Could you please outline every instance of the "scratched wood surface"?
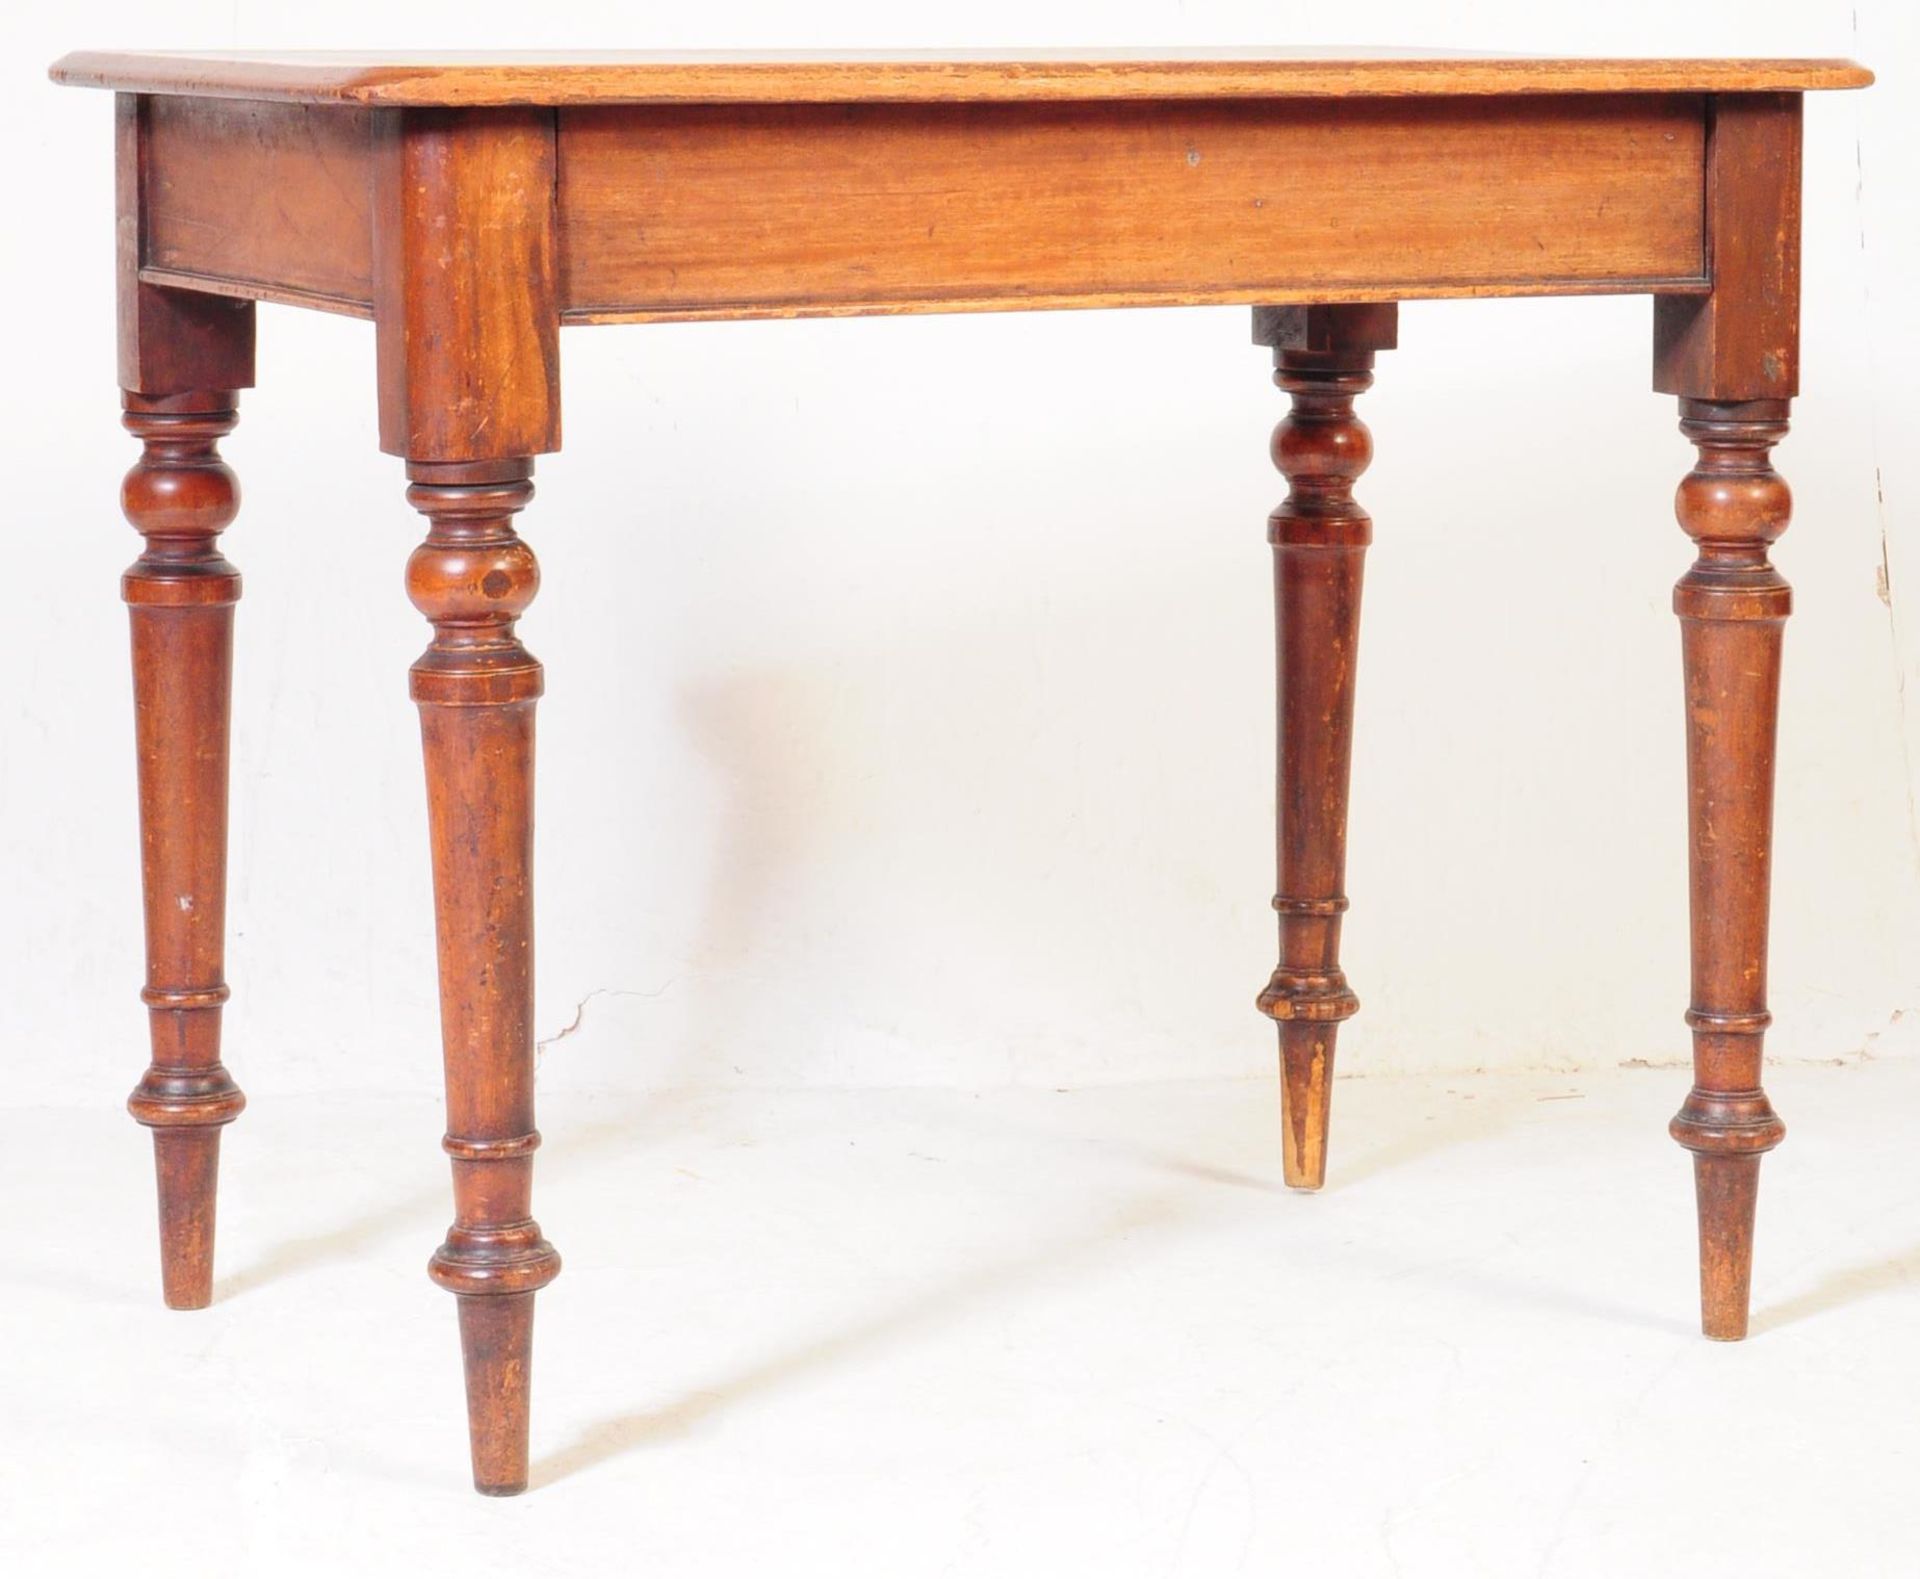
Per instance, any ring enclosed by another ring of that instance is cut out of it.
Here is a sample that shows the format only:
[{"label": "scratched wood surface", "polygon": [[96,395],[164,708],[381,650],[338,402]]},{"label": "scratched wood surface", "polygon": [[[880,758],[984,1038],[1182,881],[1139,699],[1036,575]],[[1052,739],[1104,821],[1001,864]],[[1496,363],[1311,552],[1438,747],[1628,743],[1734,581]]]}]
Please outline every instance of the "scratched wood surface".
[{"label": "scratched wood surface", "polygon": [[370,207],[371,114],[360,109],[153,97],[141,101],[147,152],[143,261],[150,280],[202,275],[263,296],[358,312],[371,300]]},{"label": "scratched wood surface", "polygon": [[1569,93],[1801,91],[1865,86],[1873,77],[1863,67],[1842,59],[1579,59],[1362,49],[1212,48],[1123,51],[1036,50],[973,52],[608,52],[511,54],[274,52],[256,53],[80,52],[63,57],[51,73],[61,83],[146,93],[397,106],[729,102],[787,103],[1307,97]]}]

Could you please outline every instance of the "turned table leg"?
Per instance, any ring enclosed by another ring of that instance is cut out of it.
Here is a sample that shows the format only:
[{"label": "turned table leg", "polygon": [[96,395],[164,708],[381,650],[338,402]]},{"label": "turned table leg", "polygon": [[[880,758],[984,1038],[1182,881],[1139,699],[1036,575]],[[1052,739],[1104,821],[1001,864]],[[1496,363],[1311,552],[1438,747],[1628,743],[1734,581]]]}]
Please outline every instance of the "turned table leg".
[{"label": "turned table leg", "polygon": [[218,549],[219,534],[236,518],[240,490],[217,445],[236,426],[238,391],[254,384],[255,313],[253,303],[144,283],[139,275],[148,133],[139,99],[122,94],[116,108],[118,378],[126,427],[143,447],[120,492],[125,516],[144,538],[143,551],[121,581],[130,615],[144,899],[150,1064],[127,1103],[135,1119],[152,1129],[157,1177],[164,1301],[174,1309],[195,1309],[211,1303],[220,1130],[244,1108],[244,1098],[221,1063],[230,707],[233,620],[241,577]]},{"label": "turned table leg", "polygon": [[1682,400],[1682,429],[1699,449],[1699,462],[1677,491],[1677,518],[1698,546],[1698,558],[1674,590],[1674,608],[1682,623],[1686,694],[1692,975],[1693,1089],[1670,1127],[1674,1138],[1693,1153],[1699,1221],[1702,1324],[1707,1337],[1733,1340],[1746,1336],[1759,1161],[1785,1134],[1761,1086],[1763,1036],[1770,1019],[1766,1005],[1766,960],[1776,727],[1783,627],[1792,605],[1790,588],[1768,560],[1768,547],[1787,527],[1791,502],[1788,486],[1770,466],[1769,452],[1787,431],[1787,402]]},{"label": "turned table leg", "polygon": [[516,536],[512,519],[532,494],[529,463],[410,466],[409,501],[429,518],[428,536],[408,563],[408,594],[434,627],[432,643],[412,668],[411,694],[419,706],[427,779],[436,909],[448,1124],[444,1147],[452,1159],[456,1219],[429,1266],[435,1282],[458,1296],[475,1485],[484,1492],[507,1495],[524,1489],[527,1477],[533,1293],[554,1279],[561,1263],[530,1214],[534,1128],[533,943],[532,884],[534,709],[543,686],[541,665],[516,638],[515,623],[538,590],[534,553]]},{"label": "turned table leg", "polygon": [[233,621],[241,577],[216,544],[238,509],[238,484],[217,453],[218,440],[236,426],[235,393],[218,391],[158,397],[126,394],[124,424],[143,444],[143,455],[126,478],[121,495],[126,516],[145,537],[146,548],[122,580],[131,623],[144,896],[151,1063],[127,1103],[135,1119],[152,1128],[157,1176],[164,1298],[172,1309],[202,1309],[211,1299],[216,1190],[221,1128],[241,1112],[245,1099],[220,1061],[221,1007],[229,995],[223,977],[230,687]]},{"label": "turned table leg", "polygon": [[1697,546],[1697,559],[1674,589],[1673,606],[1681,622],[1685,679],[1689,838],[1693,1087],[1669,1128],[1693,1156],[1698,1217],[1702,1329],[1710,1339],[1741,1339],[1747,1334],[1759,1161],[1785,1133],[1762,1088],[1776,730],[1782,639],[1792,594],[1767,554],[1790,520],[1791,492],[1771,466],[1770,451],[1784,436],[1798,375],[1801,105],[1798,95],[1752,94],[1711,99],[1706,219],[1713,284],[1709,294],[1656,298],[1654,325],[1654,387],[1679,398],[1682,429],[1699,457],[1677,492],[1676,515]]},{"label": "turned table leg", "polygon": [[1283,1172],[1289,1186],[1312,1190],[1324,1184],[1333,1058],[1338,1025],[1359,1008],[1339,963],[1353,711],[1353,696],[1364,552],[1371,538],[1371,520],[1353,499],[1353,486],[1372,458],[1371,434],[1353,410],[1354,397],[1371,386],[1375,351],[1395,345],[1397,310],[1392,304],[1255,310],[1254,339],[1274,348],[1275,383],[1291,396],[1291,411],[1273,432],[1272,458],[1289,483],[1289,496],[1270,516],[1268,536],[1274,552],[1278,713],[1277,886],[1272,903],[1279,916],[1279,962],[1257,1004],[1278,1023],[1282,1082]]},{"label": "turned table leg", "polygon": [[448,1125],[443,1144],[452,1160],[455,1220],[429,1264],[434,1281],[458,1297],[474,1486],[484,1494],[513,1495],[528,1484],[533,1295],[556,1277],[561,1263],[530,1214],[535,1149],[532,900],[534,715],[543,672],[514,629],[538,589],[538,564],[513,522],[532,495],[532,456],[557,450],[560,440],[554,219],[555,129],[551,111],[516,108],[455,113],[430,110],[383,113],[374,123],[375,295],[382,449],[407,459],[408,501],[428,519],[427,537],[408,562],[408,595],[434,628],[430,645],[411,670],[411,694],[419,707],[428,791]]}]

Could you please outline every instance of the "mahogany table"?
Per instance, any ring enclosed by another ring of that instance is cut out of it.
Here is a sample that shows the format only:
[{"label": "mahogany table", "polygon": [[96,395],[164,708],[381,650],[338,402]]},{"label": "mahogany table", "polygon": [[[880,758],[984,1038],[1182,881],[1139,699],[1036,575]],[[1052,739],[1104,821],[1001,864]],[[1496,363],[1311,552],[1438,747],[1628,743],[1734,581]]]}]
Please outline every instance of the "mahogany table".
[{"label": "mahogany table", "polygon": [[1271,446],[1290,493],[1269,520],[1277,617],[1279,965],[1258,1000],[1280,1029],[1286,1182],[1309,1190],[1323,1181],[1334,1037],[1358,1003],[1338,964],[1357,620],[1369,519],[1352,497],[1371,443],[1353,408],[1407,298],[1643,293],[1653,296],[1653,374],[1699,454],[1676,499],[1698,555],[1675,587],[1685,673],[1695,1082],[1671,1129],[1695,1158],[1704,1331],[1717,1339],[1745,1335],[1758,1161],[1783,1133],[1761,1085],[1775,722],[1787,585],[1767,558],[1791,504],[1770,460],[1796,391],[1802,93],[1871,81],[1849,61],[1522,59],[1249,51],[1120,55],[578,55],[535,57],[76,54],[54,67],[55,80],[117,91],[119,373],[126,427],[144,446],[122,499],[146,546],[122,583],[132,622],[152,1057],[129,1105],[156,1145],[165,1300],[180,1309],[209,1303],[219,1134],[244,1104],[220,1057],[231,637],[240,577],[216,546],[239,497],[217,448],[252,377],[257,300],[373,320],[381,446],[406,461],[408,500],[428,521],[406,581],[433,634],[410,679],[423,720],[455,1219],[429,1270],[458,1299],[476,1486],[508,1494],[526,1485],[532,1300],[561,1264],[529,1213],[534,1129],[531,989],[532,729],[543,671],[515,633],[539,580],[514,518],[532,496],[532,457],[559,448],[558,330],[564,325],[782,316],[1246,303],[1292,405]]}]

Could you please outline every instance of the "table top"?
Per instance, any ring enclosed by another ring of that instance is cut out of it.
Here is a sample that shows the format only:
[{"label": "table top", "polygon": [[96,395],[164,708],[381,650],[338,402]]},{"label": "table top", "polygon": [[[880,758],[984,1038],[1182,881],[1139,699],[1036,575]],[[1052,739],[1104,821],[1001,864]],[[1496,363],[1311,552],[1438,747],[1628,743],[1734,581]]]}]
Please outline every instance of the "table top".
[{"label": "table top", "polygon": [[1873,73],[1843,59],[1585,59],[1388,50],[1251,48],[1129,51],[875,52],[264,53],[80,52],[63,57],[50,71],[55,82],[140,93],[394,107],[688,103],[870,103],[1313,97],[1394,97],[1539,94],[1792,92],[1867,86]]}]

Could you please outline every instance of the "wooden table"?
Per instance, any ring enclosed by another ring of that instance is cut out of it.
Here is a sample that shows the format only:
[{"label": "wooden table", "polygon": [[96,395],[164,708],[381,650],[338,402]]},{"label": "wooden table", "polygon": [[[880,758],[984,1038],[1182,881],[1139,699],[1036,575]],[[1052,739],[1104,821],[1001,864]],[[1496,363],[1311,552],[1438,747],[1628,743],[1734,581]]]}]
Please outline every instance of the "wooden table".
[{"label": "wooden table", "polygon": [[1745,1335],[1758,1160],[1783,1134],[1761,1085],[1775,719],[1788,586],[1767,558],[1791,504],[1770,460],[1796,391],[1802,93],[1871,81],[1848,61],[1451,58],[1251,51],[1122,55],[576,55],[541,57],[73,54],[53,77],[117,91],[119,373],[126,426],[144,447],[122,497],[146,547],[123,580],[133,635],[152,1059],[129,1104],[156,1144],[165,1298],[180,1309],[209,1303],[219,1133],[244,1104],[220,1057],[231,636],[241,578],[217,547],[239,497],[217,448],[254,373],[255,301],[292,304],[373,320],[382,449],[406,459],[408,500],[428,521],[407,585],[433,636],[411,673],[427,767],[455,1221],[429,1270],[458,1299],[476,1486],[508,1494],[526,1485],[532,1298],[560,1269],[532,1216],[532,725],[543,672],[515,632],[539,585],[535,556],[516,531],[536,456],[560,447],[559,328],[569,324],[1040,308],[1246,303],[1292,405],[1271,446],[1290,491],[1270,519],[1278,636],[1278,964],[1258,1002],[1280,1027],[1285,1179],[1309,1190],[1323,1181],[1334,1037],[1358,1003],[1338,964],[1357,620],[1369,519],[1352,496],[1372,445],[1353,408],[1406,298],[1641,293],[1653,296],[1653,384],[1673,396],[1698,457],[1676,500],[1698,555],[1677,585],[1687,713],[1695,1082],[1671,1129],[1695,1159],[1705,1333]]}]

